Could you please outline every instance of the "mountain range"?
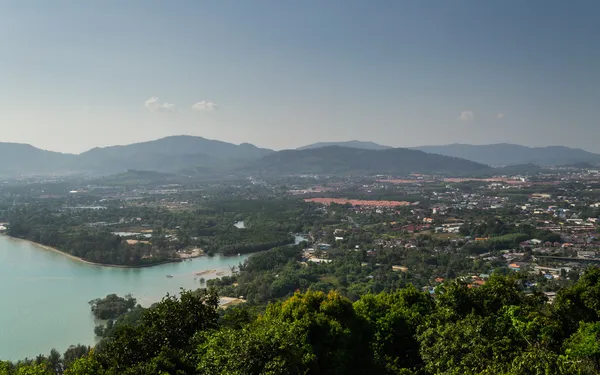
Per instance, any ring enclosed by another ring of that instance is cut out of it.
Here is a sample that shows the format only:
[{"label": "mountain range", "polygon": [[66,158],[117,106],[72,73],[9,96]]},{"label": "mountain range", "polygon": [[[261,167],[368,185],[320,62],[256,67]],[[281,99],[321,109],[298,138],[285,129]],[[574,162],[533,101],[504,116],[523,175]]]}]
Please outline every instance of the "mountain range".
[{"label": "mountain range", "polygon": [[[561,146],[532,147],[503,143],[498,144],[479,145],[461,144],[450,144],[446,145],[413,147],[409,149],[423,151],[429,153],[455,157],[469,160],[484,164],[495,166],[507,166],[532,164],[544,166],[574,165],[587,163],[592,165],[600,163],[600,155],[580,149]],[[297,149],[312,149],[329,146],[342,146],[362,149],[379,150],[392,148],[372,142],[346,141],[344,142],[322,142],[304,146]]]},{"label": "mountain range", "polygon": [[443,173],[464,174],[490,172],[488,165],[583,165],[600,163],[600,156],[583,150],[557,146],[541,148],[535,148],[506,144],[478,146],[468,145],[426,146],[412,149],[387,147],[371,142],[352,141],[344,142],[323,142],[291,150],[276,151],[257,147],[249,143],[235,144],[193,136],[172,136],[153,141],[91,149],[80,154],[68,154],[42,150],[26,144],[0,143],[0,176],[89,174],[98,176],[116,174],[131,170],[176,173],[184,171],[191,174],[235,175],[264,174],[268,175],[295,174],[372,174]]},{"label": "mountain range", "polygon": [[183,172],[192,175],[230,175],[335,174],[341,175],[358,174],[404,174],[413,172],[428,173],[470,173],[487,169],[486,165],[458,158],[429,154],[421,151],[398,148],[394,149],[358,141],[346,143],[344,147],[327,145],[297,150],[276,151],[257,147],[247,143],[237,145],[225,142],[190,136],[172,136],[157,140],[121,146],[95,148],[80,154],[66,154],[42,150],[26,144],[0,143],[0,156],[4,162],[0,164],[0,176],[45,175],[65,175],[84,174],[102,176],[117,174],[132,170],[171,173]]},{"label": "mountain range", "polygon": [[80,154],[66,154],[38,149],[30,145],[13,143],[0,143],[0,157],[3,162],[0,165],[0,176],[31,175],[55,175],[78,174],[107,175],[123,172],[129,170],[143,170],[165,172],[179,171],[187,168],[208,167],[214,168],[238,164],[253,160],[274,152],[273,150],[263,149],[247,143],[237,145],[225,142],[198,137],[186,136],[172,136],[156,140],[121,146],[112,146],[92,149]]},{"label": "mountain range", "polygon": [[580,149],[561,146],[533,147],[529,147],[512,144],[501,143],[499,144],[479,145],[459,144],[454,144],[438,146],[424,146],[413,148],[426,152],[462,158],[494,166],[533,164],[544,166],[571,165],[581,163],[586,163],[595,164],[600,163],[600,154],[593,153]]}]

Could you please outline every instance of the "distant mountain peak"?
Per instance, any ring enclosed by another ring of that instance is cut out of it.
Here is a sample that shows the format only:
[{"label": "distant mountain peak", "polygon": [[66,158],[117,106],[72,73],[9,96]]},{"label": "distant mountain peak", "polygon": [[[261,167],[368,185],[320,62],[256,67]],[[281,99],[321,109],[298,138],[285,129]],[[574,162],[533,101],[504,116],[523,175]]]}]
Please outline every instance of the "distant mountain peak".
[{"label": "distant mountain peak", "polygon": [[44,175],[53,174],[87,173],[104,175],[124,172],[128,170],[144,170],[166,172],[171,172],[191,168],[211,166],[216,168],[231,163],[257,159],[275,151],[262,149],[250,144],[237,145],[222,141],[212,140],[197,136],[175,135],[154,140],[135,143],[127,145],[119,145],[103,147],[96,147],[78,155],[63,154],[42,150],[26,144],[18,144],[0,143],[0,158],[13,161],[0,166],[0,175],[11,176],[26,174]]},{"label": "distant mountain peak", "polygon": [[577,148],[573,148],[562,146],[554,146],[532,147],[506,143],[502,143],[482,145],[476,145],[455,143],[446,145],[414,147],[414,149],[442,155],[458,157],[490,165],[511,165],[534,164],[544,166],[577,164],[578,163],[588,163],[595,164],[600,163],[600,154],[593,153]]},{"label": "distant mountain peak", "polygon": [[378,144],[370,141],[366,141],[350,140],[351,141],[329,142],[320,142],[304,146],[297,148],[297,150],[316,149],[325,147],[336,146],[354,148],[370,150],[379,150],[390,149],[391,147],[383,145]]}]

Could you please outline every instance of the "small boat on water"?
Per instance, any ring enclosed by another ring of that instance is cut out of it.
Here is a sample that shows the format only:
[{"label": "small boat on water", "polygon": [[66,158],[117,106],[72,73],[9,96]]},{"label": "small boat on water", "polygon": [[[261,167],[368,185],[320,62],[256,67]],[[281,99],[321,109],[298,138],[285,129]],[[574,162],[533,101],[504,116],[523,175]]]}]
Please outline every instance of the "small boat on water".
[{"label": "small boat on water", "polygon": [[173,276],[169,274],[165,276],[168,278],[173,278]]}]

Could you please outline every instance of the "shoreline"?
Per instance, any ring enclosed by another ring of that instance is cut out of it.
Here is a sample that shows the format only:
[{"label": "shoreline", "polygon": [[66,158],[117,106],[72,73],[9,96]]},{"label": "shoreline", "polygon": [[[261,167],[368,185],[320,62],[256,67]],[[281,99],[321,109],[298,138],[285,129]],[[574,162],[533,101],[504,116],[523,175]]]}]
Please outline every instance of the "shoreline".
[{"label": "shoreline", "polygon": [[88,261],[84,259],[65,252],[53,247],[35,242],[30,240],[10,236],[6,234],[0,234],[12,241],[19,241],[28,243],[36,247],[59,254],[68,258],[75,261],[89,265],[102,267],[119,268],[127,269],[132,268],[144,268],[156,266],[171,263],[178,263],[182,261],[177,259],[171,260],[167,260],[155,263],[150,264],[138,265],[120,265],[99,263]]}]

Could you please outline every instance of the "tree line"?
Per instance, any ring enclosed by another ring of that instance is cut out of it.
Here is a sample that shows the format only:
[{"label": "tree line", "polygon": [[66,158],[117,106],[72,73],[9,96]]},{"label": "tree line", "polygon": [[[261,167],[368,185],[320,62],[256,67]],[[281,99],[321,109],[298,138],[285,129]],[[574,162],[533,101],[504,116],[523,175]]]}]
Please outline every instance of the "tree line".
[{"label": "tree line", "polygon": [[[158,207],[144,207],[108,204],[105,209],[73,209],[70,205],[78,204],[69,200],[51,200],[15,206],[2,212],[2,219],[10,223],[6,234],[56,248],[67,253],[95,263],[137,266],[156,264],[179,259],[177,252],[186,248],[197,247],[204,249],[209,255],[220,253],[226,255],[255,252],[294,243],[294,233],[309,229],[321,214],[314,206],[298,200],[277,199],[212,201],[204,206],[182,211],[170,210]],[[137,243],[130,243],[114,232],[137,230],[152,231],[151,237],[137,236]],[[246,220],[246,228],[240,229],[233,226],[234,221]]]},{"label": "tree line", "polygon": [[286,300],[269,304],[263,311],[244,305],[218,310],[218,297],[213,290],[182,291],[180,297],[170,296],[143,312],[136,322],[119,326],[114,333],[91,351],[82,350],[78,359],[65,362],[64,358],[46,357],[19,363],[0,362],[0,374],[84,375],[131,374],[393,374],[416,375],[451,374],[480,374],[527,375],[531,374],[586,375],[597,374],[600,370],[600,269],[591,267],[576,284],[560,291],[551,305],[542,293],[525,293],[521,278],[495,275],[484,286],[471,289],[457,279],[439,287],[434,296],[410,286],[396,291],[364,295],[354,302],[333,291],[326,293],[319,291],[298,292]]}]

